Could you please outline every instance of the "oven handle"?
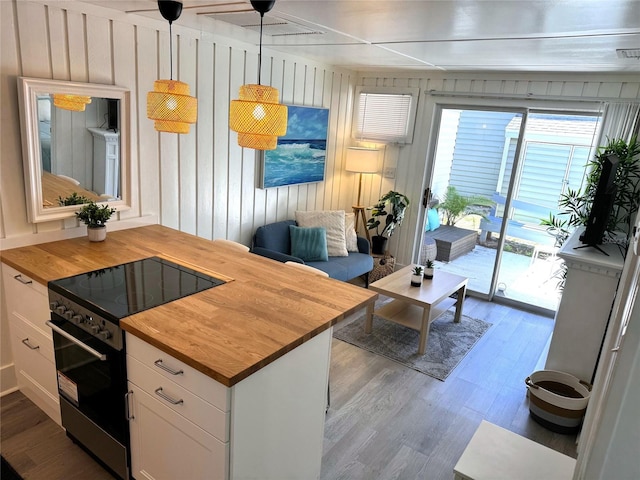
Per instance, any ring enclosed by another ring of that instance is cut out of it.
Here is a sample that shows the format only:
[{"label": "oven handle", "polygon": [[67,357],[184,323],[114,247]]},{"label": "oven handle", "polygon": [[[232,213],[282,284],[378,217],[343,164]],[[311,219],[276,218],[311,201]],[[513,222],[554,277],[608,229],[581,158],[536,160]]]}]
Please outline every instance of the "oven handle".
[{"label": "oven handle", "polygon": [[90,347],[79,341],[72,335],[68,333],[54,324],[50,321],[44,322],[54,331],[86,351],[97,358],[101,361],[107,361],[107,356]]}]

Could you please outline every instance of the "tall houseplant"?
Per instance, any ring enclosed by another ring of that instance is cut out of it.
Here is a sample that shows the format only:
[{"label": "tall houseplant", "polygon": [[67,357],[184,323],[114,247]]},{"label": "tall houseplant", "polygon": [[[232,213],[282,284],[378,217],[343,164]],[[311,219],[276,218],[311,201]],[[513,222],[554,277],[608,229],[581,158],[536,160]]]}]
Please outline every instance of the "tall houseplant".
[{"label": "tall houseplant", "polygon": [[372,236],[372,253],[377,254],[384,254],[387,241],[392,235],[395,230],[403,221],[406,209],[410,203],[409,199],[404,195],[394,191],[389,191],[379,199],[372,209],[371,216],[367,222],[367,228],[372,231],[374,228],[377,234]]},{"label": "tall houseplant", "polygon": [[584,188],[575,190],[569,189],[560,197],[559,205],[562,209],[557,216],[552,215],[547,219],[542,220],[542,224],[548,226],[547,230],[555,236],[557,246],[561,246],[575,228],[586,225],[594,199],[596,188],[601,174],[603,161],[609,154],[616,154],[619,159],[615,180],[617,188],[612,210],[606,230],[608,236],[613,237],[619,233],[629,234],[631,229],[634,214],[640,206],[640,145],[634,136],[628,143],[621,139],[609,140],[607,144],[598,148],[595,158],[587,164],[588,173]]},{"label": "tall houseplant", "polygon": [[99,241],[103,241],[106,237],[106,223],[116,210],[115,208],[111,208],[107,205],[99,205],[92,201],[88,203],[84,204],[80,210],[75,214],[77,218],[87,225],[87,233],[90,241],[98,242]]}]

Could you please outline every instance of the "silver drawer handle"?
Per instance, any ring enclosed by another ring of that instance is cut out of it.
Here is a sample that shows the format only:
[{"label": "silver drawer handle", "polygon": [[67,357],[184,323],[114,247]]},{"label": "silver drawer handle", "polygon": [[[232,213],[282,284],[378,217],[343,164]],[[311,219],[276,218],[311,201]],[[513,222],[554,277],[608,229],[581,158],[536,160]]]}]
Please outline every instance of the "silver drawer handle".
[{"label": "silver drawer handle", "polygon": [[21,283],[25,285],[31,284],[34,282],[31,280],[25,280],[23,279],[21,274],[19,274],[12,277]]},{"label": "silver drawer handle", "polygon": [[21,341],[22,343],[32,350],[36,350],[40,348],[39,345],[37,346],[32,345],[30,342],[28,337]]},{"label": "silver drawer handle", "polygon": [[158,387],[155,391],[156,394],[163,399],[170,403],[174,405],[182,404],[184,403],[182,399],[178,400],[176,400],[165,394],[162,387]]},{"label": "silver drawer handle", "polygon": [[154,362],[154,363],[157,367],[173,375],[181,375],[185,372],[182,370],[175,370],[168,367],[163,364],[163,359],[159,359]]}]

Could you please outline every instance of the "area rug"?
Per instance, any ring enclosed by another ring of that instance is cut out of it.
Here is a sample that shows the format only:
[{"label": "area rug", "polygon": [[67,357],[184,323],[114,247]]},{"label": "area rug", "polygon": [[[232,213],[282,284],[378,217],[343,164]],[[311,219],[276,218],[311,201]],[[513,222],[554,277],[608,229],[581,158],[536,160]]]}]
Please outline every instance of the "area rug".
[{"label": "area rug", "polygon": [[427,342],[426,354],[418,355],[419,331],[382,319],[375,315],[373,319],[373,330],[371,334],[364,333],[365,315],[334,331],[333,337],[371,352],[386,357],[434,378],[444,381],[490,327],[490,323],[463,315],[461,323],[454,323],[454,312],[448,311],[431,324]]},{"label": "area rug", "polygon": [[22,478],[13,468],[6,460],[3,456],[1,458],[0,478],[3,480],[22,480]]}]

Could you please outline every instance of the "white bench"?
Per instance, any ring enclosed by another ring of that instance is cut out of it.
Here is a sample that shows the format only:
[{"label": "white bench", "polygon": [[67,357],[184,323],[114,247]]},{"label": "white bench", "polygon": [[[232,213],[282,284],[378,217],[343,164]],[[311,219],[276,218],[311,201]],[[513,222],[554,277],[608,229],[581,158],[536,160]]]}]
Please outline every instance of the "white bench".
[{"label": "white bench", "polygon": [[483,420],[454,468],[455,480],[501,480],[505,479],[530,480],[572,480],[576,461],[572,458],[498,426]]}]

